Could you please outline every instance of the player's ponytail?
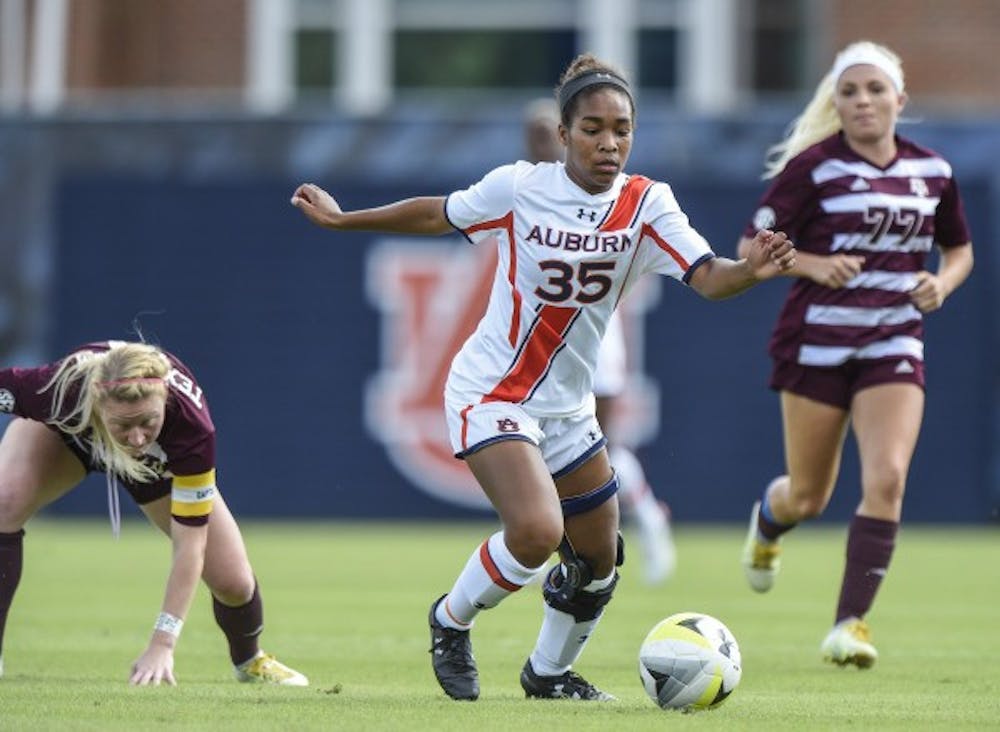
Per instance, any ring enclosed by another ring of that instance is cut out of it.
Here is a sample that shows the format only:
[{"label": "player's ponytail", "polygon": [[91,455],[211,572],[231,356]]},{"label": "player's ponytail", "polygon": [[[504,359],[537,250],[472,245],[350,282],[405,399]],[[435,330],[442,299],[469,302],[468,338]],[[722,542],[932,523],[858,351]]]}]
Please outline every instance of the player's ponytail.
[{"label": "player's ponytail", "polygon": [[813,97],[801,114],[791,124],[785,139],[769,148],[766,157],[764,179],[772,178],[782,172],[789,161],[805,149],[840,130],[841,122],[834,106],[833,98],[835,82],[832,72],[828,72],[819,83]]}]

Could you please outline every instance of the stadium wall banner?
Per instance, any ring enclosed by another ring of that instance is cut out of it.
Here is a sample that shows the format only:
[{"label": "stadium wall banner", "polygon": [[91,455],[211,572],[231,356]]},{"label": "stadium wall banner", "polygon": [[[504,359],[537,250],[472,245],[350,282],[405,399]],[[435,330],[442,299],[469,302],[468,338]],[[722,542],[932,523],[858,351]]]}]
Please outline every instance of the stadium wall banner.
[{"label": "stadium wall banner", "polygon": [[[58,185],[47,220],[54,254],[45,353],[53,358],[89,340],[135,337],[135,323],[145,338],[177,353],[193,369],[217,426],[218,486],[238,516],[357,519],[432,519],[493,518],[442,436],[441,389],[449,360],[480,314],[491,264],[476,258],[489,251],[458,237],[406,239],[356,232],[334,233],[311,225],[287,202],[293,183],[270,179],[138,178],[119,175],[66,176]],[[778,398],[768,388],[767,339],[789,282],[767,283],[729,301],[707,302],[679,283],[659,278],[653,291],[634,291],[625,302],[633,367],[631,409],[625,419],[656,494],[667,500],[678,522],[743,522],[751,502],[784,465]],[[973,277],[927,320],[928,384],[926,414],[909,478],[905,509],[907,521],[952,522],[989,520],[996,510],[998,416],[995,398],[1000,353],[996,324],[1000,264],[989,242],[997,237],[992,212],[1000,209],[988,184],[963,180],[963,195],[973,231],[982,234]],[[737,234],[760,192],[759,183],[712,180],[671,181],[685,212],[721,255],[732,256]],[[412,196],[413,188],[354,178],[325,183],[349,209]],[[837,490],[823,520],[842,522],[853,512],[858,499],[856,449],[849,438]],[[104,482],[97,477],[52,506],[52,512],[101,515],[106,511]],[[468,184],[468,180],[434,186],[443,192]]]}]

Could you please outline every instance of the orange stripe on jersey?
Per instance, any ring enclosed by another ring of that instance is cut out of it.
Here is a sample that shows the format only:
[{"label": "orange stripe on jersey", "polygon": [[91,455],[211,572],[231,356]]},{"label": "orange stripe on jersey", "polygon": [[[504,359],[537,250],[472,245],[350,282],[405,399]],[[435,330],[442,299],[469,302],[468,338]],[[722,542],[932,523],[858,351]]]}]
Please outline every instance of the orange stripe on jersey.
[{"label": "orange stripe on jersey", "polygon": [[462,423],[461,432],[461,443],[463,450],[468,449],[468,424],[467,415],[474,405],[467,405],[460,413]]},{"label": "orange stripe on jersey", "polygon": [[641,235],[648,236],[654,240],[658,247],[672,257],[685,274],[690,267],[690,263],[665,240],[659,236],[655,229],[647,224],[643,224]]},{"label": "orange stripe on jersey", "polygon": [[608,218],[600,225],[599,230],[607,231],[627,228],[636,214],[639,206],[649,188],[653,185],[654,181],[642,176],[636,175],[629,178],[623,187]]},{"label": "orange stripe on jersey", "polygon": [[479,231],[501,228],[504,229],[507,235],[509,250],[509,267],[508,278],[511,288],[513,302],[512,307],[512,315],[508,338],[512,348],[516,343],[519,331],[522,297],[516,287],[517,260],[513,226],[513,212],[511,211],[503,217],[479,223],[472,226],[465,230],[466,236]]},{"label": "orange stripe on jersey", "polygon": [[483,398],[483,402],[500,401],[518,403],[526,399],[548,369],[552,359],[564,342],[563,334],[576,315],[580,312],[579,309],[550,306],[545,305],[538,314],[538,319],[514,366],[494,389]]},{"label": "orange stripe on jersey", "polygon": [[504,578],[488,551],[488,540],[482,543],[479,552],[481,563],[493,582],[493,583],[510,592],[514,592],[522,588]]}]

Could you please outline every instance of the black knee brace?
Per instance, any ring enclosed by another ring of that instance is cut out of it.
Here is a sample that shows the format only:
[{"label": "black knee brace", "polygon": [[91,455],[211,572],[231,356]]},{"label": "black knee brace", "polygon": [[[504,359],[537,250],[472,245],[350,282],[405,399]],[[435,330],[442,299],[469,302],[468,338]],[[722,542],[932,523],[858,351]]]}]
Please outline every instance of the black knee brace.
[{"label": "black knee brace", "polygon": [[[610,600],[619,577],[617,570],[610,584],[601,590],[587,591],[582,589],[593,581],[593,569],[587,560],[577,554],[565,536],[560,546],[561,564],[555,566],[547,575],[543,587],[543,593],[546,603],[555,609],[572,614],[577,622],[595,619],[600,615],[604,607]],[[621,566],[624,562],[624,540],[619,531],[617,542],[616,566]]]},{"label": "black knee brace", "polygon": [[569,573],[564,575],[561,565],[556,565],[548,574],[543,586],[543,593],[546,603],[555,609],[571,614],[578,623],[595,619],[603,612],[603,608],[610,601],[619,577],[617,570],[610,584],[605,588],[595,591],[588,591],[572,586]]}]

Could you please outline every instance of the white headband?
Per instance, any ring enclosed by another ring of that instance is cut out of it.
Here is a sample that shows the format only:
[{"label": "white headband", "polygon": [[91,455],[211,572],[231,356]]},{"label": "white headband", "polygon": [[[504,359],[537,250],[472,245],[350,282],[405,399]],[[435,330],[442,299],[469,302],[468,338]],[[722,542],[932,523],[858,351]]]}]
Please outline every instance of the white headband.
[{"label": "white headband", "polygon": [[856,46],[843,50],[836,58],[832,70],[834,82],[838,81],[840,77],[847,68],[858,65],[872,65],[884,72],[890,79],[897,92],[902,94],[904,86],[901,70],[894,62],[883,53],[871,46]]}]

